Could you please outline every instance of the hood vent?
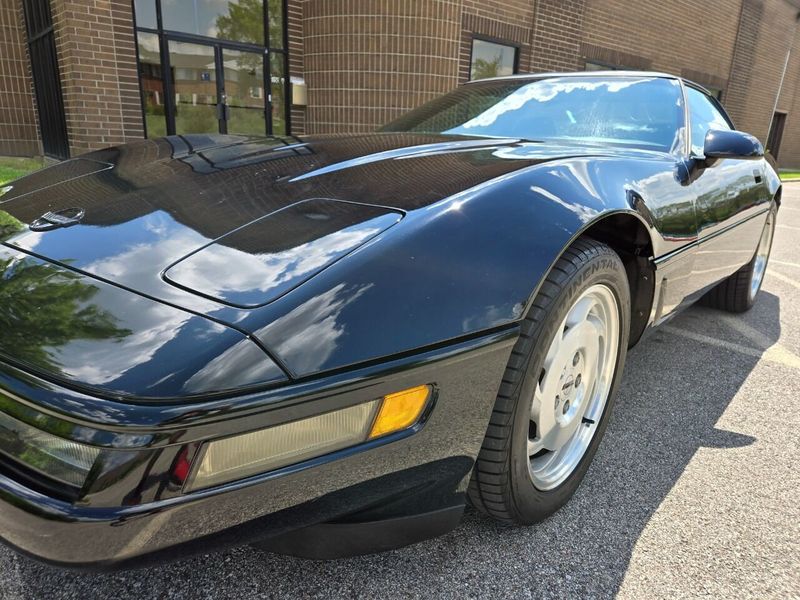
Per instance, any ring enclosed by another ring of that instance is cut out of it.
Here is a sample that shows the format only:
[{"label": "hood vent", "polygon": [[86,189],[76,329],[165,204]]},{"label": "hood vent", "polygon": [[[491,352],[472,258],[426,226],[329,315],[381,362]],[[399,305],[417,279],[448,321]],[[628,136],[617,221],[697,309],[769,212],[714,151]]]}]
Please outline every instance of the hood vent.
[{"label": "hood vent", "polygon": [[327,199],[312,199],[297,203],[243,226],[186,256],[167,269],[164,275],[167,282],[196,294],[239,308],[255,308],[273,301],[364,244],[402,219],[402,213],[381,207]]}]

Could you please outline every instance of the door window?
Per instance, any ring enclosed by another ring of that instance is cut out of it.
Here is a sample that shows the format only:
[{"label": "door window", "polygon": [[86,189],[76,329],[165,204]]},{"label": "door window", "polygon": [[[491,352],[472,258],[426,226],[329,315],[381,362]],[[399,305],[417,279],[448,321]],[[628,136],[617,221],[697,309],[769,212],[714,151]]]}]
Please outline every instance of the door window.
[{"label": "door window", "polygon": [[271,118],[272,130],[275,135],[283,135],[287,134],[287,126],[285,117],[287,108],[286,97],[286,91],[287,83],[285,73],[284,55],[277,53],[270,53],[271,75],[270,95],[271,103]]},{"label": "door window", "polygon": [[227,124],[227,132],[231,134],[260,132],[265,130],[264,79],[264,61],[263,54],[251,52],[244,52],[236,50],[223,49],[224,88]]},{"label": "door window", "polygon": [[215,52],[213,47],[199,44],[169,41],[169,54],[175,102],[175,131],[180,134],[197,133],[213,133],[218,131],[218,102]]},{"label": "door window", "polygon": [[690,114],[691,134],[691,153],[696,156],[703,156],[705,136],[709,130],[728,130],[732,129],[729,121],[706,94],[692,87],[686,87],[687,97]]}]

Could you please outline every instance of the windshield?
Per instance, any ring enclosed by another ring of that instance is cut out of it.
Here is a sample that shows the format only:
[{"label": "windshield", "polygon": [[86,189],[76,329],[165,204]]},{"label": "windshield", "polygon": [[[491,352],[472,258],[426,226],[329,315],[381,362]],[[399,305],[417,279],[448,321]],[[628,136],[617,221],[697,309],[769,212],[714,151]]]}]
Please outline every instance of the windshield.
[{"label": "windshield", "polygon": [[679,148],[683,138],[684,109],[679,81],[666,78],[569,76],[534,80],[501,80],[469,84],[424,105],[383,127],[380,131],[432,133],[456,135],[511,138],[531,140],[559,140],[632,145],[667,152]]}]

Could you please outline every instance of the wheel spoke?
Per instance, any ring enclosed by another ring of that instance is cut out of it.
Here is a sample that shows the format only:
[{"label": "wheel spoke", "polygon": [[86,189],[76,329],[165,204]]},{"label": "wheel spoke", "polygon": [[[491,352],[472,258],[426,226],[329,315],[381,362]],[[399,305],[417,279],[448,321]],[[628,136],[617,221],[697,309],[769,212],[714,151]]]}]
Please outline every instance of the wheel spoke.
[{"label": "wheel spoke", "polygon": [[585,321],[591,311],[595,307],[596,301],[590,297],[584,297],[575,304],[569,312],[566,321],[567,327],[573,327]]},{"label": "wheel spoke", "polygon": [[544,360],[543,367],[546,371],[546,372],[550,370],[557,356],[559,356],[564,336],[564,331],[566,327],[566,318],[561,324],[552,341]]},{"label": "wheel spoke", "polygon": [[574,352],[581,348],[588,346],[597,344],[597,333],[595,327],[588,321],[583,321],[568,329],[562,342],[563,346],[573,349],[569,352],[570,358]]},{"label": "wheel spoke", "polygon": [[529,457],[533,457],[540,452],[545,449],[540,439],[534,440],[529,439],[527,444],[527,453]]}]

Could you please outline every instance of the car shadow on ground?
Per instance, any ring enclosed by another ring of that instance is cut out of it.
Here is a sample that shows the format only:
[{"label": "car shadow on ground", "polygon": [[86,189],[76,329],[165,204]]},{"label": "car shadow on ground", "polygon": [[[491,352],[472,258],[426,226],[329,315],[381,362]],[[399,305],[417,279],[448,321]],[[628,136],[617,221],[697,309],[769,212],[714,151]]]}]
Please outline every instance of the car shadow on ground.
[{"label": "car shadow on ground", "polygon": [[[700,447],[737,448],[754,443],[753,437],[715,428],[718,421],[760,358],[760,353],[780,338],[780,303],[778,297],[763,291],[754,309],[739,326],[722,313],[694,307],[677,316],[665,327],[655,331],[630,353],[612,420],[598,455],[576,497],[556,515],[535,527],[506,527],[469,509],[460,527],[444,537],[383,554],[329,562],[307,561],[244,548],[137,571],[100,575],[60,571],[0,550],[0,577],[11,577],[10,597],[38,598],[62,596],[86,598],[246,597],[384,597],[407,596],[446,597],[612,597],[621,587],[639,536]],[[741,328],[758,331],[745,340]]]}]

